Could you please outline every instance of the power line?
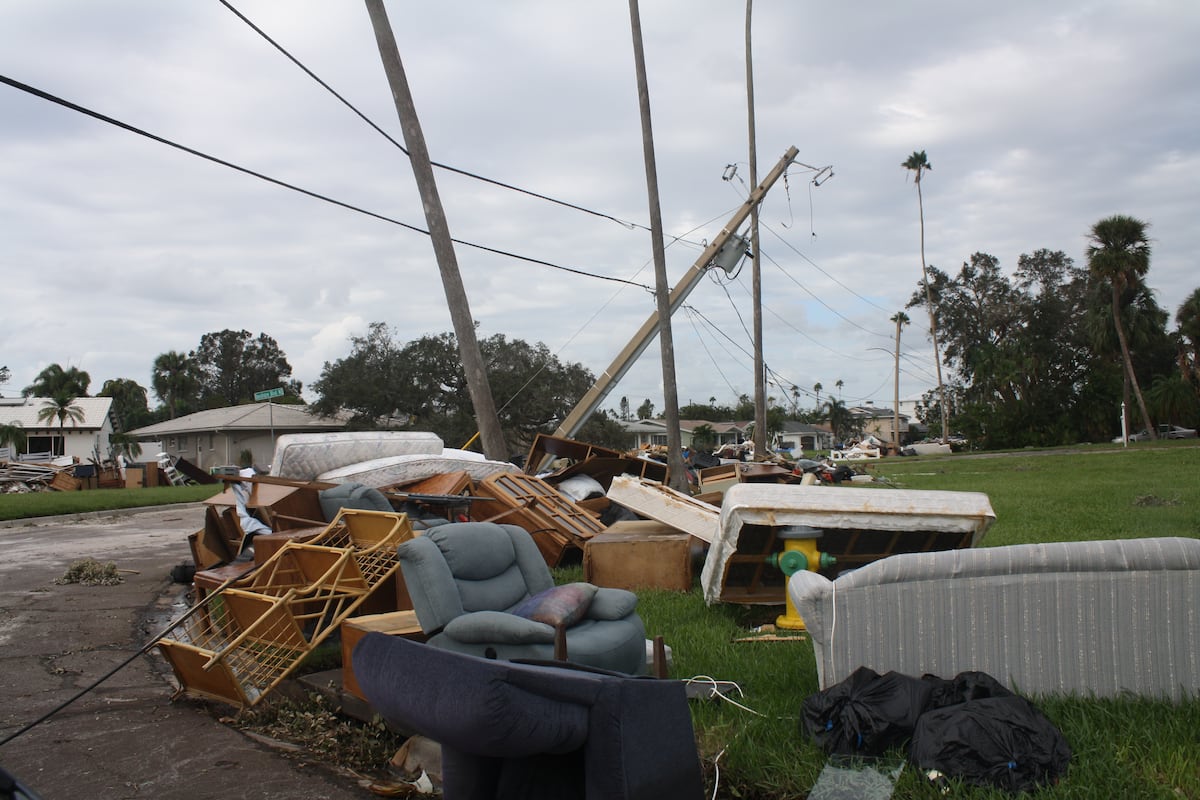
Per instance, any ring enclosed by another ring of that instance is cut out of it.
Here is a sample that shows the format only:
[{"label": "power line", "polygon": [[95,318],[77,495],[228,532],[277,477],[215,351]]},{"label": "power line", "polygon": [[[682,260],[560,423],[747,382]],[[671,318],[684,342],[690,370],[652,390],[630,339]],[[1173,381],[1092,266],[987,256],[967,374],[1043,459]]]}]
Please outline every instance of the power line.
[{"label": "power line", "polygon": [[850,287],[846,285],[821,267],[772,228],[768,225],[763,224],[767,230],[801,258],[839,286],[862,301],[886,313],[888,309],[884,308],[868,298],[863,296]]},{"label": "power line", "polygon": [[[407,156],[408,150],[343,96],[335,90],[286,49],[234,7],[228,0],[217,0],[224,6],[362,120]],[[490,184],[614,222],[630,230],[639,229],[650,231],[647,226],[618,218],[612,215],[526,189],[443,163],[431,161],[432,166]]]},{"label": "power line", "polygon": [[[37,97],[197,157],[315,199],[389,223],[426,236],[430,235],[428,230],[399,220],[328,196],[267,175],[165,138],[0,74],[0,82]],[[451,239],[455,244],[578,275],[633,286],[652,293],[653,287],[616,277],[602,275],[499,249],[460,239]]]}]

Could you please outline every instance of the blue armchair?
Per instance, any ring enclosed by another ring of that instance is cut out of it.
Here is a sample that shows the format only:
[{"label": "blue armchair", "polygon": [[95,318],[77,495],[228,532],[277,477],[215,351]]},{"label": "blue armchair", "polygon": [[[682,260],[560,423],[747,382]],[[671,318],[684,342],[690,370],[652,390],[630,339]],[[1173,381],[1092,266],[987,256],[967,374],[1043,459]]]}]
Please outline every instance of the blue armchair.
[{"label": "blue armchair", "polygon": [[627,674],[643,674],[646,670],[645,627],[636,612],[637,595],[621,589],[586,587],[586,610],[579,620],[556,625],[529,617],[530,598],[544,597],[554,585],[549,569],[529,533],[519,526],[480,522],[441,524],[398,546],[399,563],[420,625],[435,648],[503,660],[554,658],[557,632],[561,649],[565,633],[565,657],[571,662]]}]

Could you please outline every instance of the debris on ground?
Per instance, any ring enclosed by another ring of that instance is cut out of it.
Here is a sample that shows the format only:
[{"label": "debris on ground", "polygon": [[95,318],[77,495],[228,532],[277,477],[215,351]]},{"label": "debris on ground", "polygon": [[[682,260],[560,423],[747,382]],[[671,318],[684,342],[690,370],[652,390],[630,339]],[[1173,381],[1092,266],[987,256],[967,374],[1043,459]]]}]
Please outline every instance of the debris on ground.
[{"label": "debris on ground", "polygon": [[108,586],[120,584],[124,579],[118,572],[116,565],[112,562],[101,563],[91,558],[74,561],[63,576],[54,582],[60,585],[77,583],[87,586]]}]

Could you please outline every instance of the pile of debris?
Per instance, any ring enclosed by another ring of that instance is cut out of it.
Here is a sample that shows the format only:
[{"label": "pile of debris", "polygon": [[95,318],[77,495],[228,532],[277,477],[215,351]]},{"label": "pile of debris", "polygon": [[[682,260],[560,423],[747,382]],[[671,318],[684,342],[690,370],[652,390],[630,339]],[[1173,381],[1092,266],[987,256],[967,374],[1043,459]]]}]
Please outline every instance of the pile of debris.
[{"label": "pile of debris", "polygon": [[74,465],[69,458],[66,464],[57,463],[63,459],[55,459],[47,453],[19,456],[14,460],[0,460],[0,492],[5,494],[44,491],[72,491],[80,488],[79,483],[74,476]]},{"label": "pile of debris", "polygon": [[[489,460],[476,453],[445,448],[436,434],[411,432],[339,432],[280,436],[268,476],[248,468],[217,475],[223,489],[205,502],[205,526],[189,536],[199,608],[194,630],[180,630],[172,657],[182,689],[244,705],[256,703],[315,642],[303,612],[319,598],[338,598],[337,620],[325,609],[321,637],[345,623],[352,631],[382,625],[391,633],[420,634],[403,577],[394,562],[394,541],[380,550],[376,534],[332,546],[340,527],[373,524],[370,514],[399,521],[399,541],[448,522],[499,522],[525,528],[549,567],[582,564],[586,583],[616,588],[693,591],[698,576],[707,601],[784,606],[786,580],[803,552],[808,569],[835,572],[895,553],[974,546],[994,516],[983,497],[964,502],[907,490],[823,489],[815,485],[842,482],[850,471],[827,462],[801,463],[725,461],[692,470],[691,492],[671,489],[667,465],[644,452],[623,452],[564,438],[538,435],[521,464]],[[263,671],[252,663],[260,650],[272,654],[272,671]],[[347,564],[335,579],[317,569],[317,564]],[[226,653],[240,652],[241,663],[221,665]],[[375,577],[366,581],[365,559],[373,559]],[[237,603],[213,599],[227,589]],[[265,676],[249,685],[244,676],[261,672]]]},{"label": "pile of debris", "polygon": [[11,448],[0,448],[0,493],[24,493],[48,491],[73,491],[110,488],[149,488],[168,485],[182,485],[197,480],[195,472],[208,482],[216,482],[194,467],[188,468],[181,460],[175,461],[160,452],[155,460],[143,462],[128,462],[122,457],[100,461],[97,457],[82,463],[76,458],[68,456],[54,456],[51,452],[16,454],[12,453]]}]

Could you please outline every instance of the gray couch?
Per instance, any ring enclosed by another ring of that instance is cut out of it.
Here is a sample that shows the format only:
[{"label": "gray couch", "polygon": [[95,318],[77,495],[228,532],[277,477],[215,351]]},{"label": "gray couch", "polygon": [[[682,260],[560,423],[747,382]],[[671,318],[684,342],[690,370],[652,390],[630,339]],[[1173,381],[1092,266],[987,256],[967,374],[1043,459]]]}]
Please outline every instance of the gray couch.
[{"label": "gray couch", "polygon": [[790,578],[787,591],[808,628],[815,651],[820,685],[823,689],[840,681],[860,666],[912,675],[952,676],[967,670],[984,671],[1020,693],[1112,696],[1124,693],[1172,699],[1200,695],[1200,540],[1183,538],[1144,539],[1053,543],[895,555],[830,580],[812,572],[800,572]]}]

